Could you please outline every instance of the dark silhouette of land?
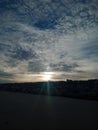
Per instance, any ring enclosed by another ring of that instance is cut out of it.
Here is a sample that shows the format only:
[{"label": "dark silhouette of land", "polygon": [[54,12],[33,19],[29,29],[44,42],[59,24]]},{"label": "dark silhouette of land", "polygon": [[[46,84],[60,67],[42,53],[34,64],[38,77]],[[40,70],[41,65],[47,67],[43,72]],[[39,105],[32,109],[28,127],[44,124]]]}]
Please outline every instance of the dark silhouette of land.
[{"label": "dark silhouette of land", "polygon": [[[8,83],[0,84],[0,130],[35,130],[39,129],[46,130],[92,130],[98,130],[98,80],[78,81],[67,80],[66,82],[62,81],[54,82],[50,81],[46,82],[26,83]],[[88,100],[79,100],[81,99],[90,99]],[[26,93],[30,93],[31,94],[26,94]],[[47,95],[49,96],[44,96]]]},{"label": "dark silhouette of land", "polygon": [[58,82],[52,81],[42,82],[26,83],[8,83],[0,84],[0,91],[4,91],[19,92],[25,93],[38,94],[42,95],[57,96],[69,97],[83,99],[98,100],[98,79],[92,79],[94,80],[77,81],[79,80],[75,81],[70,80],[64,81],[56,81]]}]

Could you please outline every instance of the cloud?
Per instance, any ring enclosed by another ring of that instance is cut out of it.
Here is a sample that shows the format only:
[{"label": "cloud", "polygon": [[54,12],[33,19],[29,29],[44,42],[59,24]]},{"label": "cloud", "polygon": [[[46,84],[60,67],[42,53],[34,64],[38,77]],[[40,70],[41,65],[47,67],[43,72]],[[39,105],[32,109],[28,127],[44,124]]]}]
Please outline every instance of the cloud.
[{"label": "cloud", "polygon": [[[77,79],[82,78],[91,78],[95,77],[98,78],[97,72],[98,70],[98,58],[97,60],[98,54],[98,47],[97,43],[98,39],[97,35],[98,33],[98,6],[97,8],[98,1],[96,0],[65,0],[57,1],[59,0],[46,0],[48,1],[40,0],[36,1],[28,0],[21,0],[13,1],[7,0],[9,1],[0,1],[0,10],[1,14],[0,21],[0,69],[2,72],[10,74],[15,76],[19,79],[16,75],[19,74],[32,74],[45,71],[50,71],[57,72],[59,78],[64,76],[63,73],[65,74],[67,78],[71,77],[73,79],[75,76]],[[58,72],[63,72],[61,73]],[[3,78],[3,73],[2,76]]]},{"label": "cloud", "polygon": [[0,71],[0,78],[3,77],[3,78],[6,77],[13,77],[13,74],[8,73],[3,71]]},{"label": "cloud", "polygon": [[94,41],[88,43],[90,44],[87,44],[84,46],[83,47],[84,56],[86,57],[86,56],[91,59],[95,59],[98,60],[96,58],[98,57],[98,53],[97,48],[98,50],[98,45],[97,41],[98,39],[94,39]]}]

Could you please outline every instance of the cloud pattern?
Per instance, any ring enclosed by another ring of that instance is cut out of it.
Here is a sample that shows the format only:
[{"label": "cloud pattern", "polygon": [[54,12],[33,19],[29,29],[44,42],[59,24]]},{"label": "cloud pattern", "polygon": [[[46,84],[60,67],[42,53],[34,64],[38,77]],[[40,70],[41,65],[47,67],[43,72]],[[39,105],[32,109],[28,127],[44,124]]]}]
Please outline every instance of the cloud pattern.
[{"label": "cloud pattern", "polygon": [[42,72],[48,71],[49,72],[54,72],[53,79],[63,80],[68,78],[75,79],[79,79],[98,78],[98,19],[98,0],[40,0],[4,0],[0,2],[0,81],[16,81],[19,75],[33,75],[32,81],[35,81],[36,77],[36,74],[42,75]]}]

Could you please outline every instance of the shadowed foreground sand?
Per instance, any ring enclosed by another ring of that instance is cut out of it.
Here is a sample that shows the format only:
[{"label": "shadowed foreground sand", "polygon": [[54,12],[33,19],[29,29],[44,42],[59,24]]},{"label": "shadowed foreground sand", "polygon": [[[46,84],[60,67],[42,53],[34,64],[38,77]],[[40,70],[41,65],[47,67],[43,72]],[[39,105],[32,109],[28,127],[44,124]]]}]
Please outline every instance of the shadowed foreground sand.
[{"label": "shadowed foreground sand", "polygon": [[4,91],[0,92],[0,130],[25,130],[23,129],[30,130],[42,129],[49,130],[53,129],[58,130],[56,129],[63,130],[98,130],[98,102],[96,101],[91,101],[67,98],[50,96],[36,95],[29,94],[25,94],[9,92],[2,92]]}]

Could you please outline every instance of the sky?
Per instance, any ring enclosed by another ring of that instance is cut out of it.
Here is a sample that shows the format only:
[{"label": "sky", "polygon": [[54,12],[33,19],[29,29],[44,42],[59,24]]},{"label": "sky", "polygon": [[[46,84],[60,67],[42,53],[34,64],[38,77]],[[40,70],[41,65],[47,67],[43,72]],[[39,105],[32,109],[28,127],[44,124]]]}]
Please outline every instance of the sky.
[{"label": "sky", "polygon": [[80,80],[93,79],[98,78],[98,0],[1,0],[0,3],[0,83],[5,82],[35,82],[47,80],[50,78],[50,80],[56,80],[54,81],[70,79],[75,80]]}]

